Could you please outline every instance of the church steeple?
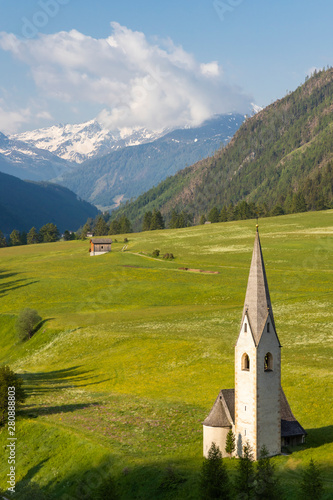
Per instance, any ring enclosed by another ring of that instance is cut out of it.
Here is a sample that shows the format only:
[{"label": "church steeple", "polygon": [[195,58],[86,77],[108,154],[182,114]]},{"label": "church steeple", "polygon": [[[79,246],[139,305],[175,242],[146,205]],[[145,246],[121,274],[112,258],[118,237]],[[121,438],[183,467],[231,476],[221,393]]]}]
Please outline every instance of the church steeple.
[{"label": "church steeple", "polygon": [[269,316],[275,330],[274,318],[265,269],[258,229],[258,225],[257,227],[248,281],[242,317],[242,321],[243,323],[246,312],[249,319],[254,340],[256,345],[258,345],[265,325],[269,314]]}]

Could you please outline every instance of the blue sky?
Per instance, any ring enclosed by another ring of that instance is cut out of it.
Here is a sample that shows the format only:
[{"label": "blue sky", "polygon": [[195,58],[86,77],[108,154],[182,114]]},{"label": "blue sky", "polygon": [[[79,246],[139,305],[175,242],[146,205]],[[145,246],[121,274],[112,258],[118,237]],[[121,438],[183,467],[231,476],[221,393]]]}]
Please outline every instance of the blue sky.
[{"label": "blue sky", "polygon": [[98,116],[108,128],[122,128],[138,126],[153,128],[197,123],[215,112],[245,111],[251,102],[264,106],[285,95],[287,90],[294,90],[311,70],[333,64],[332,30],[333,4],[330,0],[316,2],[308,0],[281,1],[253,0],[184,0],[161,2],[149,0],[113,2],[109,1],[59,0],[1,2],[0,11],[0,130],[11,133],[58,123],[78,123]]}]

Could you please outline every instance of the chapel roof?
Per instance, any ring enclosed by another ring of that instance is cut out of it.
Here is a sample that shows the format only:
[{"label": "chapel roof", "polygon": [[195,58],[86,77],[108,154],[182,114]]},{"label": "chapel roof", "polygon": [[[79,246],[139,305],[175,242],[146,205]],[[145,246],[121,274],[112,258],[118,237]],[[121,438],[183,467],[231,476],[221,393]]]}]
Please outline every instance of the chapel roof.
[{"label": "chapel roof", "polygon": [[281,405],[281,437],[284,437],[300,435],[306,435],[306,432],[296,419],[293,414],[282,387],[281,388],[281,393],[280,397]]},{"label": "chapel roof", "polygon": [[258,345],[269,314],[275,331],[275,325],[265,268],[261,247],[258,229],[257,230],[254,245],[248,281],[242,317],[242,323],[246,312],[248,315],[255,344]]},{"label": "chapel roof", "polygon": [[[231,427],[235,422],[235,389],[222,389],[219,393],[213,406],[209,414],[203,423],[204,426],[213,427]],[[286,437],[300,435],[306,435],[306,432],[296,419],[292,412],[282,387],[281,388],[281,396],[280,400],[281,408],[281,436]]]},{"label": "chapel roof", "polygon": [[231,427],[234,422],[234,410],[235,406],[234,401],[234,389],[222,389],[219,393],[211,410],[209,414],[203,423],[203,425],[211,427]]}]

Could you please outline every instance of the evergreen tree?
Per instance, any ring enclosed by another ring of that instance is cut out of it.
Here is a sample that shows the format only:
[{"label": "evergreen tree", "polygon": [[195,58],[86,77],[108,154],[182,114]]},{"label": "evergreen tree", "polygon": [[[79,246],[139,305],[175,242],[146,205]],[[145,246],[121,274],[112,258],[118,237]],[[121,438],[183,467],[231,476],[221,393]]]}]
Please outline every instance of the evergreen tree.
[{"label": "evergreen tree", "polygon": [[32,227],[28,233],[27,238],[27,244],[35,244],[39,243],[40,239],[39,240],[39,235],[35,227]]},{"label": "evergreen tree", "polygon": [[292,208],[292,212],[294,213],[298,213],[307,211],[307,207],[304,196],[302,193],[299,192],[295,194],[293,198]]},{"label": "evergreen tree", "polygon": [[219,211],[217,207],[216,206],[212,208],[208,214],[208,221],[212,222],[210,223],[215,223],[219,222]]},{"label": "evergreen tree", "polygon": [[180,227],[179,224],[179,213],[174,208],[171,213],[171,219],[170,217],[169,227],[170,229],[174,229]]},{"label": "evergreen tree", "polygon": [[124,215],[120,218],[119,225],[120,223],[120,233],[124,234],[125,233],[130,233],[132,229],[131,226],[130,220]]},{"label": "evergreen tree", "polygon": [[200,225],[204,225],[206,221],[206,217],[205,215],[201,215],[200,220]]},{"label": "evergreen tree", "polygon": [[27,243],[27,233],[24,231],[23,230],[20,234],[20,237],[21,245],[26,245]]},{"label": "evergreen tree", "polygon": [[64,231],[64,237],[63,235],[64,241],[68,241],[71,240],[71,235],[69,231],[67,230]]},{"label": "evergreen tree", "polygon": [[99,215],[97,219],[96,224],[94,228],[94,235],[97,236],[104,236],[108,234],[109,229],[102,215]]},{"label": "evergreen tree", "polygon": [[223,206],[220,213],[219,218],[220,222],[226,222],[228,219],[228,215],[227,208],[224,206]]},{"label": "evergreen tree", "polygon": [[243,447],[243,453],[241,457],[239,457],[238,464],[238,474],[235,486],[237,491],[241,494],[244,500],[249,500],[253,498],[254,490],[254,475],[253,454],[252,449],[248,441]]},{"label": "evergreen tree", "polygon": [[309,465],[304,471],[302,477],[302,481],[300,485],[300,498],[304,500],[320,500],[323,495],[323,484],[322,480],[321,473],[313,459],[311,459]]},{"label": "evergreen tree", "polygon": [[59,240],[59,236],[60,236],[58,229],[56,225],[52,223],[48,223],[41,228],[39,232],[41,241],[44,242],[54,242]]},{"label": "evergreen tree", "polygon": [[14,229],[10,235],[10,243],[12,246],[16,246],[21,245],[21,242],[20,235],[19,231],[15,230]]},{"label": "evergreen tree", "polygon": [[152,212],[150,211],[146,211],[148,212],[145,212],[143,219],[142,231],[146,231],[150,230],[152,216]]},{"label": "evergreen tree", "polygon": [[235,220],[234,207],[233,203],[230,203],[227,210],[228,216],[228,221],[232,221]]},{"label": "evergreen tree", "polygon": [[271,211],[270,214],[272,216],[277,216],[284,215],[285,212],[284,211],[281,205],[275,205]]},{"label": "evergreen tree", "polygon": [[221,452],[218,446],[213,443],[208,453],[208,458],[204,459],[201,476],[201,498],[206,500],[213,499],[222,499],[227,500],[231,498],[231,489],[226,467],[223,461]]},{"label": "evergreen tree", "polygon": [[113,219],[110,224],[109,233],[107,234],[111,235],[120,234],[120,225],[118,219]]},{"label": "evergreen tree", "polygon": [[152,214],[152,216],[150,230],[157,230],[164,229],[165,227],[165,225],[163,217],[160,211],[157,211],[155,208]]},{"label": "evergreen tree", "polygon": [[231,429],[230,429],[227,435],[226,439],[226,443],[225,450],[228,455],[229,453],[230,459],[232,454],[235,450],[235,436]]},{"label": "evergreen tree", "polygon": [[81,231],[81,239],[86,239],[87,235],[87,233],[91,232],[91,227],[89,223],[87,222],[83,227]]},{"label": "evergreen tree", "polygon": [[15,402],[16,408],[25,401],[26,396],[22,386],[23,382],[8,366],[2,366],[0,369],[0,426],[4,424],[7,420],[8,412],[8,387],[15,387]]},{"label": "evergreen tree", "polygon": [[0,232],[0,248],[5,247],[7,246],[7,242],[6,239],[1,231]]},{"label": "evergreen tree", "polygon": [[257,464],[255,476],[255,500],[265,500],[268,498],[271,500],[277,500],[280,498],[280,494],[278,490],[277,480],[274,476],[274,468],[268,455],[268,451],[266,447],[262,446],[260,450],[260,456],[259,460]]}]

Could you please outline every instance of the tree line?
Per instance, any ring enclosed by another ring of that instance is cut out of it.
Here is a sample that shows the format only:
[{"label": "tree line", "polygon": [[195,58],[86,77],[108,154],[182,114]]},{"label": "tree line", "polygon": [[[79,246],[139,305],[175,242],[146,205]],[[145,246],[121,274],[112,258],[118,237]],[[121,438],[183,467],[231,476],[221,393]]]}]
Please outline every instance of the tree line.
[{"label": "tree line", "polygon": [[79,229],[77,233],[81,239],[85,239],[89,233],[93,234],[95,236],[101,236],[121,234],[126,234],[132,232],[132,226],[130,220],[126,216],[122,216],[112,220],[110,213],[104,212],[103,214],[99,214],[95,219],[89,218],[82,228]]},{"label": "tree line", "polygon": [[[52,223],[48,223],[43,226],[38,230],[34,227],[31,228],[27,234],[24,230],[21,232],[15,229],[14,229],[10,235],[6,238],[0,230],[0,247],[26,245],[58,241],[60,237],[60,233],[56,225]],[[74,233],[70,233],[69,231],[65,231],[64,235],[64,239],[74,239],[75,237]]]},{"label": "tree line", "polygon": [[[284,498],[283,491],[276,475],[275,467],[272,463],[265,446],[261,447],[259,460],[255,463],[253,457],[253,451],[248,441],[243,447],[243,454],[237,459],[235,480],[233,483],[229,476],[225,461],[219,448],[214,442],[208,453],[208,458],[204,459],[202,467],[200,482],[200,497],[204,500],[217,499],[230,500],[234,498],[249,500],[279,500]],[[298,488],[299,498],[306,500],[319,500],[323,497],[324,491],[321,471],[316,464],[311,458],[308,466],[303,470]]]}]

